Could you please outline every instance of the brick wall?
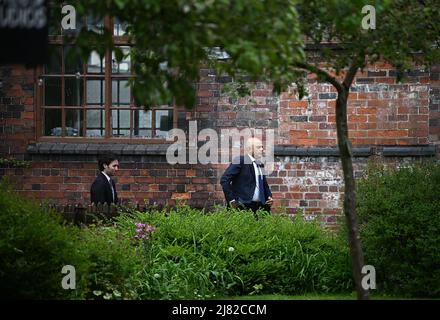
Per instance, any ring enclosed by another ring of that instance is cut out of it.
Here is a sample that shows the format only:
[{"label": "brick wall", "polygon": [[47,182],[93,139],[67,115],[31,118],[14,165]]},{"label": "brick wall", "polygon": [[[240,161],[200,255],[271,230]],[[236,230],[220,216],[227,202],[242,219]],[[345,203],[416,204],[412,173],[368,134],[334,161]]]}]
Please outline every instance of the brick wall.
[{"label": "brick wall", "polygon": [[[166,162],[165,152],[146,145],[138,146],[114,145],[104,146],[36,143],[34,97],[34,73],[19,66],[0,67],[0,133],[2,142],[0,152],[1,157],[32,160],[31,168],[0,168],[0,175],[6,175],[23,195],[39,199],[47,198],[56,203],[88,202],[90,185],[97,173],[96,156],[107,149],[120,154],[121,166],[117,179],[117,186],[120,197],[135,202],[145,202],[172,206],[178,198],[186,199],[191,206],[207,207],[224,202],[219,180],[226,166],[221,164],[213,165],[171,165]],[[300,101],[288,92],[276,96],[272,94],[270,84],[261,82],[252,85],[250,97],[238,97],[223,91],[224,85],[233,82],[230,77],[216,75],[211,69],[201,69],[201,82],[198,85],[198,104],[192,116],[197,122],[199,131],[205,128],[221,129],[250,127],[275,130],[276,146],[284,147],[276,150],[275,170],[268,179],[273,191],[277,211],[284,210],[292,214],[303,208],[307,220],[317,216],[328,225],[333,225],[340,210],[343,193],[342,174],[336,144],[335,114],[335,90],[329,85],[317,82],[311,76],[307,85],[309,96]],[[382,153],[385,161],[397,164],[429,158],[436,152],[440,157],[438,145],[440,140],[440,94],[439,67],[434,67],[430,70],[419,70],[410,75],[406,82],[399,84],[395,83],[394,72],[387,64],[378,64],[359,73],[350,93],[348,113],[351,140],[355,147],[368,147],[366,152],[361,152],[354,157],[354,167],[357,176],[361,175],[370,158]]]},{"label": "brick wall", "polygon": [[0,67],[0,138],[1,136],[0,153],[1,157],[10,155],[16,158],[23,159],[26,152],[27,144],[31,142],[35,142],[35,123],[34,100],[34,71],[17,65],[18,66]]}]

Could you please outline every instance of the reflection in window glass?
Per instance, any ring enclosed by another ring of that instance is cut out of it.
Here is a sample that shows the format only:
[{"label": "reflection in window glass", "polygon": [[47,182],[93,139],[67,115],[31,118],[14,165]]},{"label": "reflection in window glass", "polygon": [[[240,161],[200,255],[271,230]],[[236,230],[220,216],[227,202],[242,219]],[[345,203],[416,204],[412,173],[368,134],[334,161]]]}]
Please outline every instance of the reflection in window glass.
[{"label": "reflection in window glass", "polygon": [[177,122],[177,126],[178,128],[183,130],[186,133],[188,133],[189,129],[189,123],[187,119],[186,118],[186,111],[181,111],[177,113],[178,117]]},{"label": "reflection in window glass", "polygon": [[94,73],[103,74],[105,70],[105,57],[100,57],[100,56],[96,51],[92,51],[89,57],[87,65],[87,73]]},{"label": "reflection in window glass", "polygon": [[82,74],[83,72],[83,62],[79,54],[76,49],[75,49],[71,46],[67,46],[65,47],[64,48],[64,58],[65,74],[78,74],[76,73]]},{"label": "reflection in window glass", "polygon": [[104,105],[105,89],[104,80],[102,79],[96,79],[91,80],[87,80],[87,104],[90,105]]},{"label": "reflection in window glass", "polygon": [[50,77],[52,78],[48,78],[44,79],[44,96],[43,105],[48,106],[61,106],[61,78],[59,77]]},{"label": "reflection in window glass", "polygon": [[84,26],[83,17],[78,14],[76,17],[76,24],[74,29],[68,29],[60,28],[62,29],[62,33],[71,36],[78,35],[83,27]]},{"label": "reflection in window glass", "polygon": [[103,110],[87,110],[86,112],[87,126],[86,131],[86,135],[89,137],[101,137],[105,136],[105,111]]},{"label": "reflection in window glass", "polygon": [[129,47],[120,47],[125,55],[120,63],[117,62],[115,53],[113,51],[112,54],[112,73],[117,74],[130,73],[131,61],[129,53]]},{"label": "reflection in window glass", "polygon": [[130,103],[130,88],[128,85],[128,80],[124,80],[114,79],[112,81],[112,101],[113,105],[129,105]]},{"label": "reflection in window glass", "polygon": [[50,46],[49,49],[49,58],[47,63],[45,66],[45,73],[50,74],[61,74],[62,72],[62,47],[60,46]]},{"label": "reflection in window glass", "polygon": [[122,36],[126,34],[127,23],[123,22],[121,22],[118,18],[114,18],[114,30],[113,34],[116,36]]},{"label": "reflection in window glass", "polygon": [[81,109],[66,109],[65,114],[66,112],[66,129],[65,136],[83,136],[82,127],[83,129],[83,113]]},{"label": "reflection in window glass", "polygon": [[134,113],[134,119],[133,130],[134,128],[133,134],[134,136],[151,138],[152,136],[152,111],[150,110],[147,111],[143,110],[136,110],[132,113]]},{"label": "reflection in window glass", "polygon": [[130,110],[112,110],[112,134],[114,137],[129,136],[130,136]]},{"label": "reflection in window glass", "polygon": [[65,78],[65,105],[68,106],[82,106],[83,104],[83,79],[74,77],[75,78]]},{"label": "reflection in window glass", "polygon": [[88,30],[98,34],[102,34],[104,29],[104,21],[102,18],[98,18],[91,16],[93,15],[88,15],[87,18],[87,28]]},{"label": "reflection in window glass", "polygon": [[156,130],[155,131],[155,136],[158,137],[166,138],[168,134],[168,131],[172,129],[173,127],[173,114],[172,110],[157,110],[155,116],[156,117],[155,126]]},{"label": "reflection in window glass", "polygon": [[44,122],[43,135],[48,136],[61,136],[61,129],[62,125],[61,118],[61,113],[62,115],[61,109],[45,109],[44,112]]}]

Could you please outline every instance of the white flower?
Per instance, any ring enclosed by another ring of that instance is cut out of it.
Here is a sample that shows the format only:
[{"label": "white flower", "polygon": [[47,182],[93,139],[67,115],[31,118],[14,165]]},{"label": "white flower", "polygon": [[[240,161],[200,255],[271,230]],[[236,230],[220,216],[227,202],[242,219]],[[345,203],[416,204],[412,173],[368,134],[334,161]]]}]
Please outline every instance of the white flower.
[{"label": "white flower", "polygon": [[160,274],[156,273],[152,276],[155,276],[153,277],[157,279],[161,277]]},{"label": "white flower", "polygon": [[235,248],[234,247],[230,247],[229,246],[228,251],[231,252],[235,251]]},{"label": "white flower", "polygon": [[112,298],[112,294],[111,293],[107,293],[102,297],[107,300],[108,300]]}]

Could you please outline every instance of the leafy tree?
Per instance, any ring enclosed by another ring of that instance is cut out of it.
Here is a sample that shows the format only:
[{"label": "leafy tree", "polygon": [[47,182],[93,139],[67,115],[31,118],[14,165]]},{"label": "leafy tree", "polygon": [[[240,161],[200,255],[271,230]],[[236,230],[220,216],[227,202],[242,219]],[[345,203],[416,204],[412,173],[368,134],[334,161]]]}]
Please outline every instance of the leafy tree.
[{"label": "leafy tree", "polygon": [[[193,83],[198,80],[200,63],[206,61],[218,70],[236,77],[245,74],[251,81],[262,77],[272,81],[274,90],[278,92],[295,82],[298,87],[300,95],[304,94],[303,78],[306,73],[315,73],[319,80],[332,84],[337,89],[336,111],[337,133],[345,185],[344,212],[347,221],[354,276],[359,299],[368,299],[368,291],[361,287],[361,270],[364,264],[357,223],[355,207],[355,186],[347,121],[347,104],[349,91],[358,70],[379,60],[386,60],[397,68],[399,78],[416,63],[430,63],[439,59],[439,26],[436,21],[440,15],[440,3],[436,0],[384,0],[380,1],[352,0],[300,0],[296,1],[266,0],[169,0],[77,0],[72,2],[79,14],[91,13],[98,17],[111,16],[129,23],[128,32],[135,47],[130,53],[136,76],[132,81],[134,97],[139,104],[147,106],[170,101],[175,98],[177,104],[191,107],[195,102],[195,90]],[[93,49],[103,53],[111,44],[109,31],[99,35],[82,29],[76,44],[85,56]],[[362,22],[368,12],[361,13],[365,5],[372,5],[376,14],[376,29],[362,29]],[[222,61],[211,59],[211,49],[217,47],[228,53],[229,59]],[[313,45],[322,62],[311,59],[306,53],[305,46]],[[119,60],[122,53],[115,48]]]}]

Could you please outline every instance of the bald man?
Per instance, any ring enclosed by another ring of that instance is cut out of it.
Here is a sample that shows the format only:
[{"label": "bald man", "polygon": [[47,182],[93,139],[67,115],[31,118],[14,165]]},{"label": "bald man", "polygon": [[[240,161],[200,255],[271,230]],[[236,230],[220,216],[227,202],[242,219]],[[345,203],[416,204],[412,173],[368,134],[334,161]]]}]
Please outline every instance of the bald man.
[{"label": "bald man", "polygon": [[225,171],[221,178],[220,183],[222,187],[228,207],[250,209],[255,213],[258,209],[262,209],[269,213],[273,202],[272,195],[263,171],[263,166],[260,160],[264,151],[262,141],[257,138],[252,138],[247,141],[245,148],[245,155],[234,160]]}]

